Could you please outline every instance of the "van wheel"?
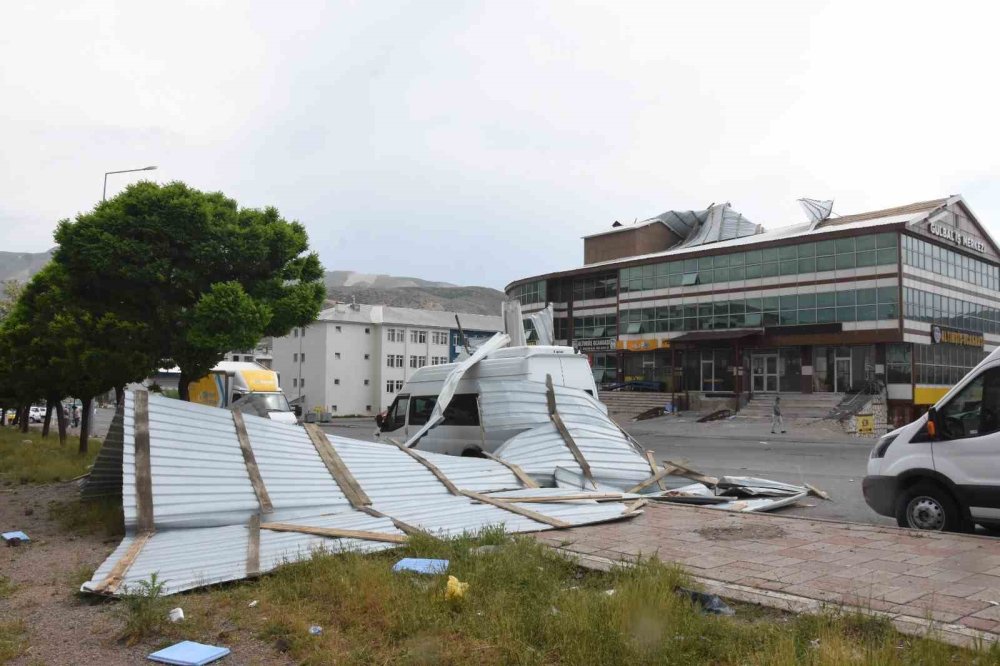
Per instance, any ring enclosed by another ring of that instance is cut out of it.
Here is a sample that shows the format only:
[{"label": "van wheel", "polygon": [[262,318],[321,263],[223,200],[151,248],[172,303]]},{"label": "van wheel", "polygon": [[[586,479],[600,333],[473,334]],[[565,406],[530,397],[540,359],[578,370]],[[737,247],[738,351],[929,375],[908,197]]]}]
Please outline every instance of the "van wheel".
[{"label": "van wheel", "polygon": [[903,491],[897,501],[896,516],[897,522],[900,527],[934,531],[968,531],[964,524],[957,504],[947,491],[933,483],[921,482]]},{"label": "van wheel", "polygon": [[479,449],[475,448],[467,448],[461,453],[461,457],[465,457],[486,458]]}]

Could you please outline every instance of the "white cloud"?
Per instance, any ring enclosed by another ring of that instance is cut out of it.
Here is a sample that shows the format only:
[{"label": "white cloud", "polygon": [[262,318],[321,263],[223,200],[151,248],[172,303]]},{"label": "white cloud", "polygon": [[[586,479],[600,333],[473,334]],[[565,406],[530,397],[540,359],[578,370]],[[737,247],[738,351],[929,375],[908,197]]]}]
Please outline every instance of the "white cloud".
[{"label": "white cloud", "polygon": [[[836,198],[836,211],[847,213],[961,192],[993,231],[1000,212],[993,62],[992,29],[1000,12],[987,4],[744,2],[660,3],[253,3],[174,3],[157,5],[94,1],[68,5],[5,6],[0,15],[7,30],[0,45],[0,97],[3,101],[0,234],[7,250],[46,250],[55,221],[94,205],[105,170],[157,164],[156,180],[180,179],[206,190],[220,189],[247,205],[272,205],[304,223],[328,267],[499,286],[516,277],[579,265],[583,253],[579,236],[623,220],[727,200],[752,220],[775,226],[801,220],[796,197]],[[133,177],[112,176],[111,193]]]}]

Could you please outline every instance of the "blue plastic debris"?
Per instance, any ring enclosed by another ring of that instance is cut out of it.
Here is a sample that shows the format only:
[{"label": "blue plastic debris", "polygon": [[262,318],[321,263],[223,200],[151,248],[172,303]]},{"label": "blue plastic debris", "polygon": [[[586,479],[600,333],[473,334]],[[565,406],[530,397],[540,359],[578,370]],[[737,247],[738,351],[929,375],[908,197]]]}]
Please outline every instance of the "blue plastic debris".
[{"label": "blue plastic debris", "polygon": [[191,641],[184,641],[148,655],[148,659],[158,662],[178,666],[201,666],[217,660],[231,653],[229,648],[207,645]]},{"label": "blue plastic debris", "polygon": [[410,571],[425,574],[440,574],[448,571],[449,560],[441,559],[411,558],[403,558],[394,565],[393,571],[397,572],[404,571]]},{"label": "blue plastic debris", "polygon": [[10,545],[16,545],[21,542],[29,542],[30,540],[27,534],[22,531],[12,531],[0,534],[4,541]]}]

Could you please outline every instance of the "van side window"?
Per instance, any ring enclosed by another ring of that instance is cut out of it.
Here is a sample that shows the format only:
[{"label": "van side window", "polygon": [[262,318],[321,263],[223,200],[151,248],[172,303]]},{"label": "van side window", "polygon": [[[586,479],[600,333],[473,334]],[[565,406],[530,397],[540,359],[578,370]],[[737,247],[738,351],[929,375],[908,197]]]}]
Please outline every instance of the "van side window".
[{"label": "van side window", "polygon": [[463,394],[454,396],[445,411],[443,425],[449,426],[479,426],[480,424],[476,394]]},{"label": "van side window", "polygon": [[410,411],[409,424],[413,426],[421,426],[426,424],[429,419],[437,400],[437,396],[414,396],[410,402]]},{"label": "van side window", "polygon": [[982,436],[1000,430],[1000,374],[1000,367],[987,369],[967,385],[943,407],[939,411],[942,434],[948,439],[957,439]]},{"label": "van side window", "polygon": [[381,432],[389,432],[397,430],[405,425],[406,412],[409,400],[408,396],[398,396],[387,411],[387,416],[381,429]]}]

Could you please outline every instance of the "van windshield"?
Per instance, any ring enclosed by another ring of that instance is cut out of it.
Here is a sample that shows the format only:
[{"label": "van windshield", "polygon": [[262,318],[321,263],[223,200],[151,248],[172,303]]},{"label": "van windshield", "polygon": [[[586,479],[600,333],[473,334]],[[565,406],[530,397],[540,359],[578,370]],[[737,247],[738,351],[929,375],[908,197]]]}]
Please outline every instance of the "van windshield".
[{"label": "van windshield", "polygon": [[[458,394],[453,397],[444,414],[444,421],[439,425],[452,426],[480,426],[479,413],[476,394]],[[430,417],[437,400],[437,396],[416,396],[411,399],[409,419],[409,424],[419,426],[425,425]]]}]

